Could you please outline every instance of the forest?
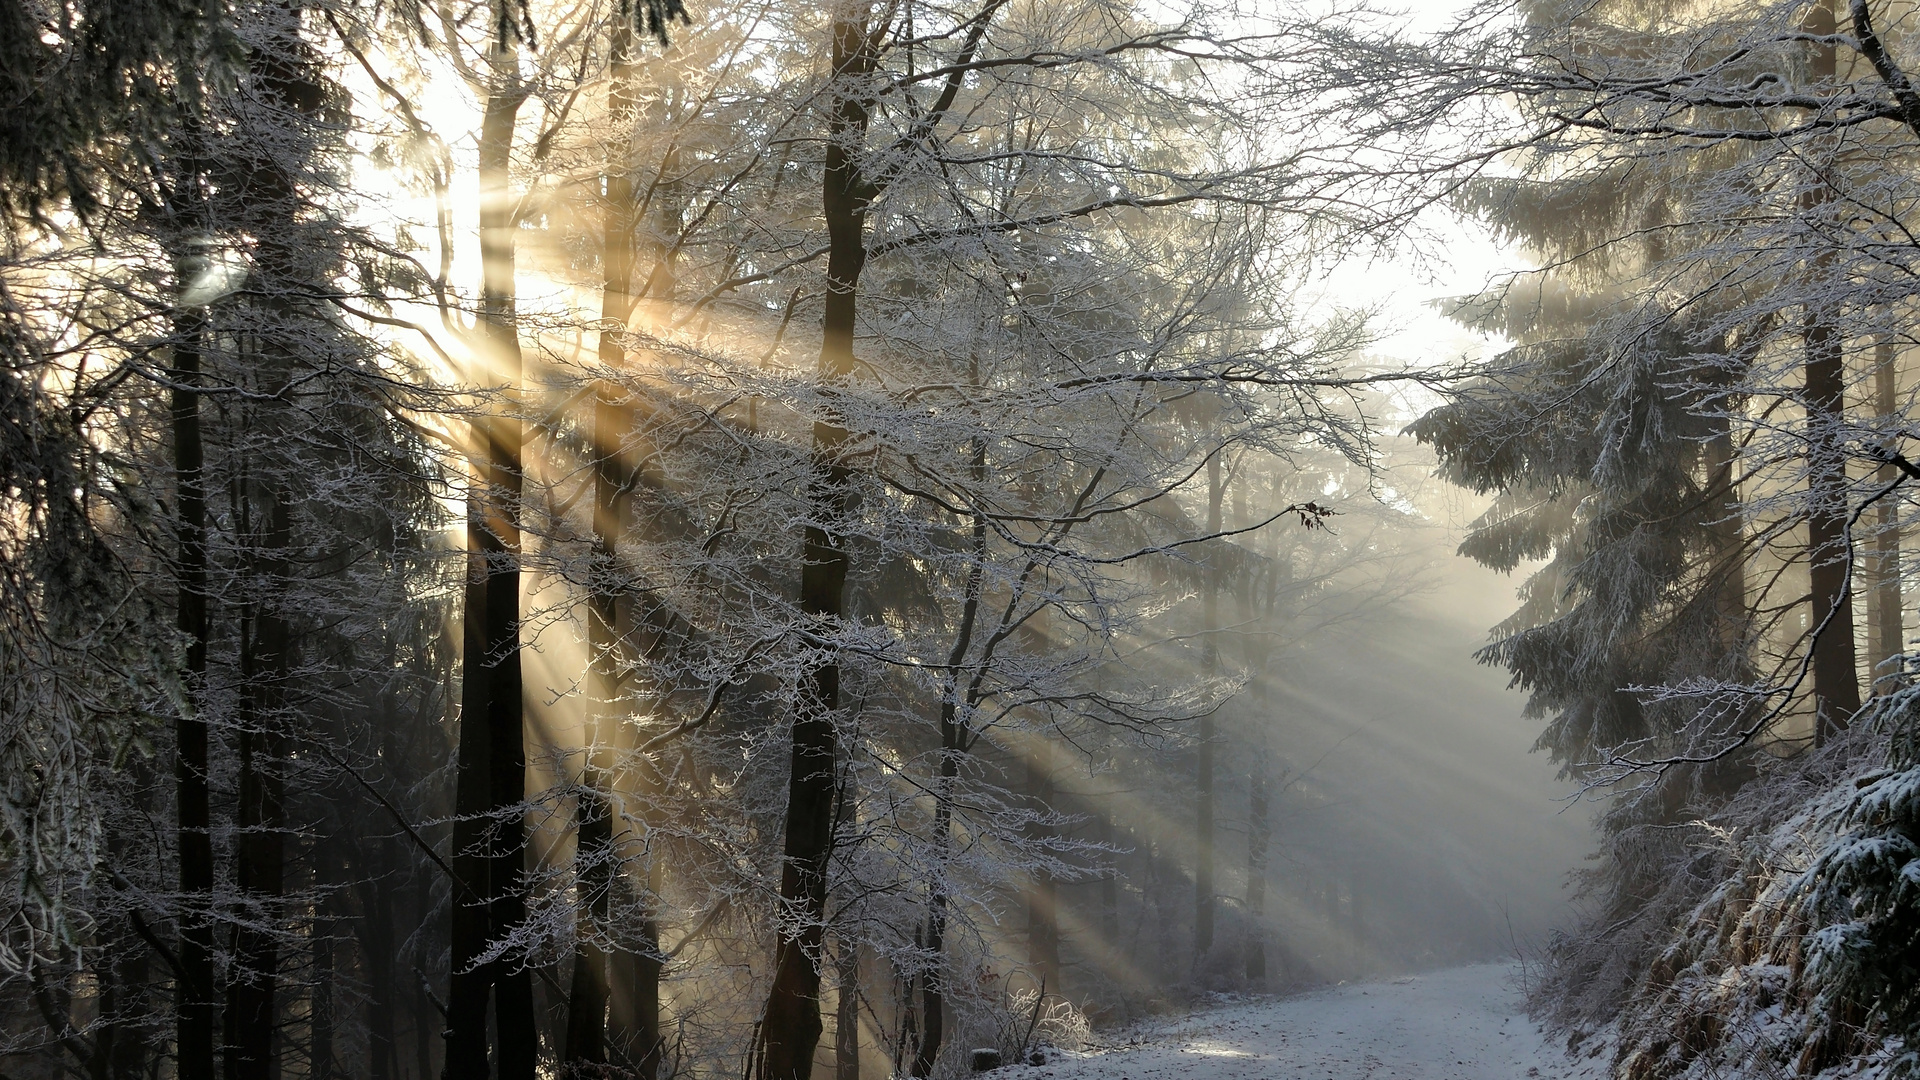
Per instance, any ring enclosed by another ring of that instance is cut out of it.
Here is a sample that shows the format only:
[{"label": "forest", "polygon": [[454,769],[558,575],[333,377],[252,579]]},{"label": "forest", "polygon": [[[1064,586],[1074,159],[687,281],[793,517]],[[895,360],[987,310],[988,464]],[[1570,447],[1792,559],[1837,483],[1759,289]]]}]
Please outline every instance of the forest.
[{"label": "forest", "polygon": [[1165,1019],[1406,986],[1508,963],[1520,1020],[1584,1078],[1920,1076],[1920,642],[1920,559],[1908,555],[1920,503],[1920,5],[1908,0],[1266,0],[0,0],[0,1080],[886,1080],[1056,1067],[1090,1078]]}]

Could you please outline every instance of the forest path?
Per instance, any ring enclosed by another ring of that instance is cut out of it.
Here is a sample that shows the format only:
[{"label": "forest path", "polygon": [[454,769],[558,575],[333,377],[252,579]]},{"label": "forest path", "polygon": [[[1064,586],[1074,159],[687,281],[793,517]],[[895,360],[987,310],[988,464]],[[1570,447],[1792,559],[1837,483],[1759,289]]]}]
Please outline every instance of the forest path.
[{"label": "forest path", "polygon": [[1125,1036],[1140,1043],[1083,1055],[1069,1055],[1039,1068],[1014,1067],[1018,1080],[1292,1080],[1564,1080],[1605,1075],[1605,1061],[1572,1061],[1521,1012],[1517,965],[1486,964],[1442,970],[1376,983],[1338,987],[1297,996],[1230,1005],[1135,1029]]}]

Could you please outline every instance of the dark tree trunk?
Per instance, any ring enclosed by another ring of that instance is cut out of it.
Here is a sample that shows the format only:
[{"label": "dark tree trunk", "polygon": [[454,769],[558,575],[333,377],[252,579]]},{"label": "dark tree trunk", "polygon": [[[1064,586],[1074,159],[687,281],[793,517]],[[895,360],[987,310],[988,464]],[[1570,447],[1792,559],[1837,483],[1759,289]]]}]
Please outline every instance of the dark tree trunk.
[{"label": "dark tree trunk", "polygon": [[178,958],[181,970],[175,984],[176,1072],[179,1080],[214,1080],[216,1003],[213,961],[213,930],[208,917],[213,883],[208,776],[208,727],[201,713],[206,672],[208,640],[206,522],[203,445],[200,412],[201,348],[206,319],[199,311],[184,311],[176,319],[169,377],[173,383],[170,405],[176,490],[177,627],[186,643],[182,680],[185,704],[175,721],[178,871],[184,909],[179,914]]},{"label": "dark tree trunk", "polygon": [[837,997],[835,1053],[835,1080],[860,1080],[859,997],[859,976],[860,970],[857,947],[853,942],[840,942],[837,958]]},{"label": "dark tree trunk", "polygon": [[[293,645],[289,562],[293,528],[289,462],[273,461],[256,485],[240,484],[234,516],[251,535],[257,517],[264,517],[252,568],[252,592],[242,617],[238,806],[234,859],[235,881],[250,915],[236,930],[226,993],[224,1071],[227,1080],[270,1080],[279,1072],[275,1048],[285,854],[284,764],[287,759],[290,727],[286,698]],[[312,277],[311,254],[297,245],[303,175],[315,149],[307,126],[317,115],[325,98],[314,56],[302,34],[300,5],[282,2],[265,19],[268,36],[249,59],[267,99],[291,117],[289,137],[276,153],[260,153],[248,162],[249,205],[262,238],[252,278],[262,306],[289,326],[304,323],[325,334],[325,321],[308,318],[296,297]],[[259,406],[260,434],[275,446],[288,403],[286,393],[300,359],[292,336],[283,331],[265,338],[258,355],[261,388],[274,395]]]},{"label": "dark tree trunk", "polygon": [[[1825,627],[1811,646],[1816,745],[1849,725],[1861,702],[1854,629],[1853,595],[1849,584],[1852,553],[1847,534],[1849,511],[1844,405],[1845,373],[1844,349],[1835,314],[1816,303],[1807,312],[1805,381],[1809,498],[1807,526],[1810,585],[1810,628]],[[1829,83],[1836,77],[1835,14],[1830,2],[1819,2],[1809,9],[1805,29],[1816,37],[1809,65],[1810,80]],[[1801,208],[1812,217],[1824,216],[1832,195],[1822,182],[1811,183]],[[1831,274],[1831,257],[1815,259],[1817,274]],[[1817,289],[1825,284],[1818,275],[1812,283]]]},{"label": "dark tree trunk", "polygon": [[[936,807],[933,837],[937,874],[943,874],[952,843],[954,790],[960,757],[967,752],[970,727],[960,716],[961,666],[968,658],[979,616],[988,527],[984,516],[976,516],[972,528],[971,543],[974,559],[968,571],[962,613],[953,648],[949,652],[940,717],[941,755],[935,789]],[[936,878],[929,891],[926,950],[931,962],[923,976],[921,1007],[924,1033],[915,1056],[911,1076],[922,1078],[930,1076],[943,1044],[945,1033],[944,935],[948,900],[943,878]],[[976,438],[972,450],[971,472],[976,483],[985,481],[987,466],[986,442]],[[976,675],[967,691],[969,711],[976,704],[981,680]],[[977,367],[969,375],[978,384]]]},{"label": "dark tree trunk", "polygon": [[114,1018],[103,1033],[102,1056],[109,1080],[144,1080],[148,1074],[149,1054],[146,1037],[149,967],[149,958],[144,941],[139,943],[130,923],[123,932],[122,941],[128,946],[115,957],[109,970],[109,994],[103,996],[103,1012]]},{"label": "dark tree trunk", "polygon": [[[398,982],[395,971],[395,917],[392,891],[375,884],[372,903],[361,907],[376,925],[364,929],[361,940],[367,944],[366,966],[369,989],[366,1004],[370,1080],[395,1080],[397,1069],[396,1023],[394,1013],[398,1003]],[[405,865],[400,859],[390,859],[387,866]]]},{"label": "dark tree trunk", "polygon": [[603,1063],[607,1060],[605,1023],[608,998],[608,959],[601,937],[607,924],[611,878],[611,821],[607,798],[599,790],[602,779],[597,770],[589,768],[577,808],[577,856],[576,941],[563,1060],[569,1063]]},{"label": "dark tree trunk", "polygon": [[[663,1058],[664,1040],[660,1024],[660,981],[663,964],[658,951],[658,928],[650,913],[643,915],[633,929],[637,947],[614,955],[610,970],[608,1038],[611,1058],[632,1063],[629,1067],[643,1080],[652,1080],[659,1072]],[[647,889],[650,896],[655,888],[650,864]]]},{"label": "dark tree trunk", "polygon": [[[312,929],[313,983],[310,1002],[309,1080],[333,1080],[335,1075],[333,978],[334,974],[334,944],[329,923],[317,919]],[[369,1000],[372,1068],[370,1074],[372,1080],[391,1080],[390,1062],[392,1037],[391,987],[376,973]],[[390,973],[390,959],[386,967]]]},{"label": "dark tree trunk", "polygon": [[1851,556],[1847,533],[1849,512],[1844,439],[1844,357],[1836,328],[1822,320],[1808,325],[1806,381],[1809,470],[1808,551],[1811,594],[1810,626],[1823,629],[1813,644],[1812,672],[1816,714],[1815,737],[1817,743],[1846,728],[1861,704],[1854,630],[1853,594],[1849,584]]},{"label": "dark tree trunk", "polygon": [[[494,1004],[498,1080],[534,1080],[538,1051],[530,970],[505,959],[476,968],[474,963],[492,936],[507,933],[524,919],[525,830],[520,811],[526,789],[518,614],[522,425],[517,415],[522,362],[515,315],[515,209],[509,182],[514,126],[526,92],[518,81],[511,38],[505,35],[494,46],[490,89],[479,144],[480,232],[483,277],[482,316],[488,369],[477,374],[480,382],[505,388],[503,398],[476,426],[474,438],[478,474],[468,513],[469,575],[467,584],[462,716],[456,798],[456,874],[481,897],[455,903],[452,947],[453,983],[449,1001],[446,1080],[488,1080],[487,1004],[490,993]],[[511,16],[501,17],[503,34],[512,34]]]},{"label": "dark tree trunk", "polygon": [[1707,443],[1709,489],[1716,493],[1713,513],[1719,518],[1712,527],[1714,572],[1717,583],[1714,589],[1714,605],[1724,648],[1737,654],[1746,650],[1749,618],[1746,593],[1745,554],[1743,539],[1743,509],[1738,492],[1738,452],[1723,420],[1713,436]]},{"label": "dark tree trunk", "polygon": [[[789,789],[780,898],[782,913],[773,983],[762,1019],[760,1059],[765,1080],[809,1080],[822,1029],[819,997],[827,866],[832,836],[837,711],[840,706],[840,672],[837,662],[827,662],[810,673],[792,723]],[[826,147],[822,203],[830,243],[818,377],[826,384],[842,383],[853,377],[857,289],[866,259],[864,232],[871,194],[856,157],[869,120],[868,88],[861,84],[876,62],[865,9],[855,17],[837,17],[832,28],[832,103]],[[816,520],[805,529],[800,606],[828,634],[844,614],[847,556],[831,525],[844,515],[850,472],[841,455],[848,432],[824,419],[814,425],[812,454],[816,478],[809,493]]]},{"label": "dark tree trunk", "polygon": [[[224,1074],[227,1080],[269,1080],[277,1071],[273,1050],[279,958],[277,922],[284,875],[284,785],[280,764],[286,759],[285,719],[280,708],[289,666],[290,628],[280,612],[287,575],[286,551],[291,535],[290,507],[284,490],[267,494],[267,527],[254,585],[262,594],[252,616],[243,616],[240,703],[238,821],[234,864],[236,884],[249,907],[248,917],[235,933],[225,1012]],[[251,516],[243,505],[240,521]]]},{"label": "dark tree trunk", "polygon": [[[633,471],[622,446],[631,417],[612,382],[603,382],[596,388],[593,413],[594,533],[597,560],[601,567],[589,597],[588,630],[592,707],[597,713],[590,735],[590,761],[601,760],[614,738],[622,694],[621,659],[625,636],[620,616],[625,577],[618,549],[631,515]],[[649,1080],[657,1073],[659,1057],[658,1007],[660,966],[654,920],[644,917],[629,951],[610,957],[591,933],[579,936],[569,1010],[567,1055],[570,1060],[616,1061]],[[624,151],[607,167],[603,230],[603,287],[597,361],[611,372],[625,366],[624,332],[632,313],[635,195]],[[613,793],[588,785],[605,802],[605,827],[588,828],[583,818],[578,851],[583,864],[604,863],[604,869],[588,885],[597,905],[589,904],[582,923],[598,927],[598,938],[606,937],[611,885],[625,873],[614,864],[615,840],[611,826]],[[609,111],[616,139],[622,139],[634,115],[631,24],[623,20],[613,28],[610,57]]]}]

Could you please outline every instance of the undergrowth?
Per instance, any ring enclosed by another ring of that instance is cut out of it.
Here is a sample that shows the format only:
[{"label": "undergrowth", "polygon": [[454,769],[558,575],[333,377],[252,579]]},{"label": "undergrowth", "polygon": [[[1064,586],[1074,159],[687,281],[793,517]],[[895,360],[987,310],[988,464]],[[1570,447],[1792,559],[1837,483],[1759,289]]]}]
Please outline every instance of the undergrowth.
[{"label": "undergrowth", "polygon": [[1742,783],[1724,798],[1696,784],[1683,803],[1664,807],[1667,822],[1614,819],[1609,842],[1584,881],[1593,908],[1583,928],[1550,944],[1547,974],[1533,992],[1534,1011],[1566,1036],[1570,1050],[1597,1038],[1610,1044],[1615,1074],[1625,1080],[1716,1080],[1723,1077],[1920,1077],[1920,739],[1920,689],[1910,688],[1879,700],[1851,734],[1785,760],[1760,754]]}]

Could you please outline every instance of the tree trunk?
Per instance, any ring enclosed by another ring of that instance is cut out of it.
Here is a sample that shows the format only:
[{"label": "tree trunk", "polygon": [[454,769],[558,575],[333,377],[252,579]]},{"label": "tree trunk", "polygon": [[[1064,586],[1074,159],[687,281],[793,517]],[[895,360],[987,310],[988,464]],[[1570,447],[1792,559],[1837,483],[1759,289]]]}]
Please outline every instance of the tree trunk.
[{"label": "tree trunk", "polygon": [[[1105,952],[1111,962],[1120,959],[1119,885],[1120,877],[1117,854],[1108,854],[1112,862],[1100,877],[1101,932]],[[1097,816],[1100,844],[1110,848],[1115,847],[1116,831],[1112,813],[1102,809]]]},{"label": "tree trunk", "polygon": [[[563,1060],[570,1062],[605,1062],[609,984],[608,956],[603,945],[614,873],[611,795],[599,786],[609,777],[608,745],[618,718],[620,639],[618,612],[622,575],[618,563],[618,548],[628,511],[621,451],[623,418],[613,384],[603,380],[595,387],[591,455],[593,462],[593,534],[598,571],[592,579],[588,604],[589,710],[585,771],[576,832],[576,877],[580,894],[575,911],[576,941]],[[606,167],[603,230],[603,284],[597,359],[603,367],[618,371],[626,361],[621,340],[629,315],[633,256],[632,187],[624,146],[632,116],[632,23],[617,15],[610,47],[609,109],[618,159]]]},{"label": "tree trunk", "polygon": [[860,1080],[859,997],[859,964],[857,946],[849,940],[839,944],[837,959],[837,997],[835,1053],[835,1080]]},{"label": "tree trunk", "polygon": [[1746,593],[1745,554],[1743,543],[1743,507],[1738,489],[1738,453],[1726,421],[1719,421],[1714,435],[1707,443],[1709,490],[1718,493],[1712,511],[1718,518],[1712,527],[1714,568],[1717,583],[1714,589],[1714,606],[1724,649],[1738,657],[1744,667],[1749,618]]},{"label": "tree trunk", "polygon": [[148,1074],[149,1055],[145,1033],[149,970],[149,954],[143,942],[139,944],[129,921],[121,935],[121,940],[132,947],[124,949],[110,964],[108,983],[111,993],[103,995],[103,1014],[119,1019],[105,1028],[101,1053],[109,1080],[145,1080]]},{"label": "tree trunk", "polygon": [[[1817,745],[1848,725],[1861,704],[1850,571],[1852,553],[1847,534],[1849,513],[1844,424],[1845,360],[1835,313],[1814,302],[1806,314],[1806,365],[1805,376],[1808,471],[1808,553],[1810,584],[1810,629],[1824,628],[1811,646],[1815,713],[1814,738]],[[1822,1],[1811,8],[1805,25],[1809,34],[1827,40],[1814,44],[1808,73],[1812,82],[1831,82],[1836,76],[1836,54],[1830,40],[1836,29],[1832,3]],[[1801,209],[1811,216],[1819,216],[1832,195],[1822,183],[1811,184]],[[1830,256],[1815,260],[1820,273],[1829,273]],[[1825,284],[1817,278],[1811,284],[1817,289]]]},{"label": "tree trunk", "polygon": [[[365,958],[369,988],[365,1006],[369,1039],[369,1080],[396,1080],[398,1069],[397,1028],[394,1015],[399,999],[399,981],[396,977],[395,916],[392,889],[377,887],[371,890],[374,901],[361,907],[379,926],[367,928],[360,938],[367,946]],[[389,847],[383,843],[379,848],[386,866],[405,865],[404,858],[394,858]],[[328,1060],[333,1060],[329,1047]]]},{"label": "tree trunk", "polygon": [[[310,1080],[333,1080],[335,1074],[333,981],[334,949],[329,926],[325,921],[316,920],[312,930],[313,986],[311,991],[309,1073]],[[383,1057],[390,1061],[392,1040],[391,987],[375,984],[369,1001],[375,1007],[370,1018],[370,1049],[373,1065],[370,1075],[373,1080],[391,1080],[391,1070],[383,1065]]]},{"label": "tree trunk", "polygon": [[449,1004],[446,1080],[488,1080],[487,1002],[492,995],[498,1041],[498,1080],[534,1080],[538,1050],[530,970],[505,959],[474,967],[491,936],[507,933],[524,919],[525,828],[519,808],[526,792],[519,631],[519,517],[522,429],[517,413],[522,362],[515,315],[515,210],[510,187],[511,152],[517,114],[526,94],[518,79],[510,17],[502,15],[502,36],[493,46],[490,89],[479,142],[480,236],[483,278],[482,319],[489,369],[479,374],[481,382],[506,388],[501,402],[476,424],[474,452],[480,459],[468,514],[469,574],[467,583],[462,716],[456,801],[457,874],[482,896],[454,906],[453,983]]},{"label": "tree trunk", "polygon": [[1811,593],[1810,626],[1821,631],[1813,645],[1812,670],[1815,705],[1815,739],[1818,744],[1848,725],[1861,704],[1850,581],[1851,551],[1847,533],[1849,512],[1844,439],[1844,357],[1837,331],[1831,324],[1809,317],[1806,378],[1809,469],[1808,553]]},{"label": "tree trunk", "polygon": [[607,1060],[605,1019],[608,997],[607,954],[600,939],[607,922],[612,872],[610,811],[606,797],[599,792],[603,779],[597,769],[587,768],[577,811],[576,902],[576,941],[563,1060],[568,1063],[603,1063]]},{"label": "tree trunk", "polygon": [[[822,1028],[819,997],[821,953],[837,746],[835,715],[840,706],[839,666],[830,660],[809,673],[792,726],[789,789],[780,898],[781,915],[774,979],[762,1020],[760,1058],[766,1080],[808,1080]],[[855,157],[869,120],[868,89],[860,84],[876,62],[866,6],[841,7],[832,25],[833,100],[826,146],[822,206],[830,240],[818,377],[829,385],[853,378],[857,288],[866,260],[864,232],[871,194]],[[847,556],[831,526],[844,515],[850,472],[841,455],[848,432],[824,419],[814,424],[812,457],[816,478],[808,494],[816,512],[804,535],[800,609],[826,634],[843,618]]]},{"label": "tree trunk", "polygon": [[[274,1050],[285,855],[285,763],[288,759],[289,729],[286,701],[293,644],[289,591],[293,496],[285,463],[268,463],[254,492],[243,480],[237,497],[236,520],[252,523],[254,502],[264,503],[265,529],[253,561],[252,588],[242,620],[240,711],[240,763],[234,881],[252,915],[236,929],[227,989],[224,1070],[227,1080],[269,1080],[279,1072]],[[316,61],[303,34],[300,5],[282,2],[265,21],[269,35],[249,59],[269,102],[299,120],[286,145],[248,161],[254,186],[249,204],[262,237],[252,276],[260,305],[287,325],[326,326],[301,310],[300,297],[311,279],[310,254],[296,245],[303,179],[313,146],[307,135],[325,100]],[[260,387],[272,395],[259,405],[260,433],[275,445],[288,404],[286,393],[300,359],[295,335],[284,330],[265,338],[257,356]]]},{"label": "tree trunk", "polygon": [[1264,767],[1256,766],[1250,778],[1249,809],[1247,902],[1249,934],[1244,973],[1249,980],[1263,980],[1267,974],[1267,966],[1265,934],[1267,851],[1271,833],[1268,778]]},{"label": "tree trunk", "polygon": [[[1884,695],[1904,685],[1898,659],[1904,650],[1903,603],[1901,584],[1901,539],[1896,498],[1891,495],[1881,499],[1877,507],[1873,581],[1875,606],[1871,672],[1873,692]],[[1875,414],[1885,424],[1898,414],[1897,358],[1891,340],[1883,339],[1875,345]],[[1883,464],[1876,475],[1876,487],[1884,489],[1899,480],[1896,465]]]},{"label": "tree trunk", "polygon": [[[968,750],[969,721],[960,715],[961,667],[969,655],[979,615],[987,538],[987,523],[983,515],[976,515],[972,526],[971,545],[974,558],[968,570],[961,617],[953,648],[949,653],[940,718],[941,756],[935,788],[936,808],[933,837],[937,875],[929,892],[926,950],[930,963],[923,975],[922,1004],[924,1035],[916,1052],[911,1075],[920,1078],[930,1076],[944,1041],[944,934],[948,902],[944,881],[946,861],[952,847],[953,801],[958,762]],[[974,439],[970,468],[975,483],[985,482],[988,450],[983,439]],[[969,710],[976,704],[979,682],[976,677],[967,693]],[[970,379],[978,384],[977,365],[970,370]]]},{"label": "tree trunk", "polygon": [[[1027,899],[1028,963],[1034,976],[1052,993],[1061,990],[1060,937],[1058,923],[1058,882],[1048,870],[1040,868],[1032,872]],[[1034,738],[1027,755],[1026,764],[1025,795],[1030,805],[1042,813],[1051,811],[1058,796],[1050,744],[1043,739]],[[1035,825],[1033,839],[1042,844],[1052,836],[1054,829],[1049,825]]]},{"label": "tree trunk", "polygon": [[[1196,843],[1194,945],[1193,963],[1197,969],[1204,964],[1213,947],[1215,932],[1215,753],[1216,729],[1212,710],[1201,717],[1198,730],[1195,839]],[[1220,670],[1220,657],[1215,632],[1218,626],[1219,568],[1207,565],[1203,590],[1203,671],[1209,679],[1218,677]],[[1218,535],[1222,529],[1222,507],[1224,492],[1220,455],[1216,453],[1208,459],[1208,535]],[[1209,544],[1218,553],[1220,542]]]},{"label": "tree trunk", "polygon": [[213,960],[213,931],[208,915],[213,883],[208,780],[208,729],[202,713],[208,642],[206,520],[203,447],[200,412],[201,346],[206,320],[199,310],[181,312],[176,318],[169,379],[173,382],[170,405],[176,487],[177,627],[186,643],[182,676],[184,704],[175,721],[178,873],[183,905],[179,918],[178,958],[181,970],[175,986],[177,1080],[214,1080],[216,1008]]},{"label": "tree trunk", "polygon": [[[287,493],[275,490],[267,495],[267,530],[255,579],[260,595],[250,606],[257,614],[242,617],[239,755],[238,834],[235,843],[235,883],[250,908],[247,919],[234,932],[234,955],[228,980],[225,1019],[224,1074],[227,1080],[267,1080],[277,1072],[273,1051],[279,951],[276,925],[284,874],[284,784],[280,770],[287,750],[280,704],[288,673],[291,632],[279,609],[288,575],[286,551],[292,533]],[[251,515],[241,506],[239,521]]]}]

